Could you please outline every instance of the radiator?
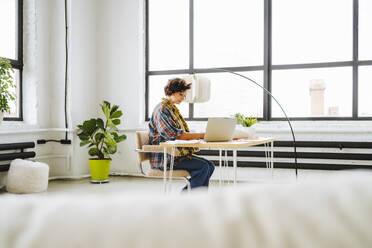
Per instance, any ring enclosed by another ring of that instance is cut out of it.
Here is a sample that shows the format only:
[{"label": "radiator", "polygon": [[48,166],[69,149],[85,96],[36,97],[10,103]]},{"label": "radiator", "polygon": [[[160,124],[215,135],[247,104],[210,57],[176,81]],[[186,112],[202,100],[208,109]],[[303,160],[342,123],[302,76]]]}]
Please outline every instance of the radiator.
[{"label": "radiator", "polygon": [[0,171],[6,171],[9,169],[10,163],[11,160],[19,158],[22,159],[28,158],[32,158],[36,155],[34,151],[25,151],[25,149],[30,148],[34,148],[36,143],[32,142],[23,142],[21,143],[14,143],[0,144]]},{"label": "radiator", "polygon": [[[296,141],[297,153],[297,161],[299,169],[323,169],[330,170],[353,169],[372,169],[372,142],[348,142],[326,141]],[[265,158],[265,151],[270,151],[269,147],[265,147],[262,145],[239,150],[237,153],[238,161],[238,167],[266,167]],[[274,141],[274,168],[295,168],[293,142],[291,141]],[[197,154],[209,159],[218,163],[219,150],[201,150]],[[232,151],[228,151],[229,159],[232,155]],[[232,161],[229,161],[229,166],[232,166]]]}]

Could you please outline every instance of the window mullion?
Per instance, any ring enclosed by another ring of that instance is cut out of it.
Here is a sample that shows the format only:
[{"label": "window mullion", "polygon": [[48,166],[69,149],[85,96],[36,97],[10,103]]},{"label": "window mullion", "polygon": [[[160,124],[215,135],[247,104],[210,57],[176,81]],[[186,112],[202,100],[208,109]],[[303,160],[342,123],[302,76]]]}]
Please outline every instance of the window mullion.
[{"label": "window mullion", "polygon": [[[265,0],[264,3],[264,76],[263,74],[264,80],[264,88],[271,92],[271,70],[272,72],[271,64],[272,58],[271,60],[272,52],[271,54],[272,45],[271,47],[272,37],[272,32],[271,27],[272,29],[271,21],[272,13],[271,8],[272,4],[271,0]],[[264,93],[263,96],[263,120],[271,120],[271,99],[268,94]]]},{"label": "window mullion", "polygon": [[[194,69],[194,2],[193,0],[189,0],[189,69],[191,73]],[[189,103],[189,117],[192,121],[194,118],[194,105],[193,103]]]},{"label": "window mullion", "polygon": [[4,120],[9,121],[23,121],[23,92],[22,88],[23,76],[23,0],[14,0],[16,3],[16,8],[14,12],[16,23],[14,32],[16,32],[16,38],[15,42],[16,52],[16,57],[13,59],[9,59],[10,63],[14,70],[18,70],[18,75],[17,86],[16,91],[18,91],[17,104],[16,108],[17,116],[9,116],[4,118]]},{"label": "window mullion", "polygon": [[353,0],[353,56],[352,87],[352,115],[353,119],[357,119],[358,117],[358,19],[359,19],[358,15],[358,11],[359,7],[358,6],[359,0]]}]

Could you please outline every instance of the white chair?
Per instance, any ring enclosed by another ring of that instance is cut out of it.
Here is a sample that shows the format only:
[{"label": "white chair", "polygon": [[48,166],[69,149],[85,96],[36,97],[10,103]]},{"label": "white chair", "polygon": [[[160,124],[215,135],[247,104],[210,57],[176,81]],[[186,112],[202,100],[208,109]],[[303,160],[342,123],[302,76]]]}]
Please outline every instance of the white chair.
[{"label": "white chair", "polygon": [[[187,187],[189,193],[191,188],[189,180],[190,176],[189,172],[185,170],[166,170],[154,169],[150,168],[144,172],[142,163],[149,160],[149,153],[163,153],[164,149],[158,145],[149,145],[149,131],[136,131],[136,151],[138,154],[138,160],[141,172],[145,177],[154,178],[163,178],[164,182],[164,192],[167,193],[167,178],[174,179],[180,179],[185,180]],[[177,155],[178,153],[177,149],[175,155]],[[171,152],[169,149],[168,153],[171,154]],[[171,184],[171,179],[170,182]]]}]

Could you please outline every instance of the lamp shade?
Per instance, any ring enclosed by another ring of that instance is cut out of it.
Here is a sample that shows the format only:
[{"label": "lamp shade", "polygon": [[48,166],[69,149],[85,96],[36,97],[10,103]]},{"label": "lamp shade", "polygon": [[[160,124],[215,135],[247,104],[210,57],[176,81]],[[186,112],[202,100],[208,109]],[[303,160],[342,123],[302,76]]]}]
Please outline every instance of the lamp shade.
[{"label": "lamp shade", "polygon": [[191,88],[187,93],[185,101],[191,103],[198,103],[207,102],[210,98],[210,90],[211,88],[209,79],[205,77],[197,75],[193,74],[195,75],[189,75],[184,78],[187,83],[192,83]]}]

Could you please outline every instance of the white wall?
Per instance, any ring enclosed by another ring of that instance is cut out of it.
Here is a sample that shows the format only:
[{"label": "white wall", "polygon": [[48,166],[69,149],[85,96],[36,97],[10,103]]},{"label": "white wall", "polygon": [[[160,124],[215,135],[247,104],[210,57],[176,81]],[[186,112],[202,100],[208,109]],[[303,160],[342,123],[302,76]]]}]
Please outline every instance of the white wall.
[{"label": "white wall", "polygon": [[126,130],[127,140],[119,144],[119,153],[113,157],[112,167],[112,171],[128,173],[138,173],[135,150],[134,130],[127,130],[129,129],[141,127],[144,123],[144,78],[143,19],[143,6],[142,1],[134,0],[120,1],[122,0],[107,0],[97,2],[97,79],[97,103],[107,100],[118,105],[123,112],[123,123],[120,127]]},{"label": "white wall", "polygon": [[[70,127],[74,129],[77,125],[82,123],[85,120],[97,116],[96,87],[97,86],[96,75],[97,68],[96,63],[97,59],[96,38],[97,15],[96,17],[97,5],[96,0],[71,0],[70,22],[71,23],[70,30],[70,74],[69,93],[70,97],[69,101],[70,122],[69,120]],[[80,148],[78,138],[74,134],[73,138],[72,167],[72,175],[89,174],[88,163],[88,157],[86,148]]]},{"label": "white wall", "polygon": [[129,0],[125,1],[117,0],[98,1],[97,12],[97,74],[97,101],[101,102],[106,99],[116,104],[119,104],[124,113],[124,128],[129,128],[138,127],[143,120],[144,104],[144,85],[144,61],[143,40],[142,5],[141,1],[135,0]]}]

